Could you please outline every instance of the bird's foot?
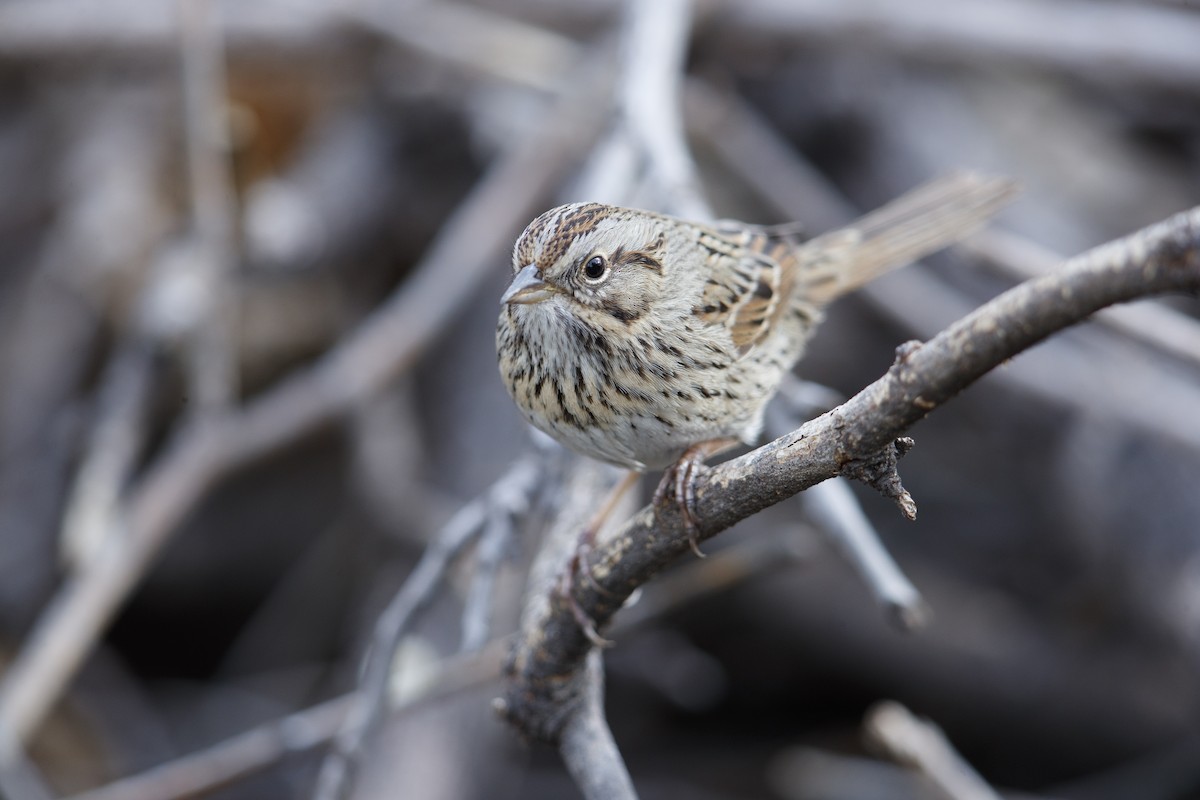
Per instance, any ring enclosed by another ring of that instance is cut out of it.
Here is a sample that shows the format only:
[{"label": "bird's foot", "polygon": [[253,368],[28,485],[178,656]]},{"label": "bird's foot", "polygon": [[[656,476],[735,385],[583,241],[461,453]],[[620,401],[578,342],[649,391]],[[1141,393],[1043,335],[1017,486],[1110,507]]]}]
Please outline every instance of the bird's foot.
[{"label": "bird's foot", "polygon": [[576,575],[582,575],[588,587],[600,595],[611,598],[618,596],[601,586],[587,567],[587,558],[592,550],[597,534],[615,510],[619,501],[636,483],[640,475],[638,471],[629,471],[613,488],[596,513],[581,532],[572,555],[559,580],[558,588],[567,602],[573,617],[586,637],[596,647],[608,647],[614,643],[599,635],[594,621],[574,597]]},{"label": "bird's foot", "polygon": [[690,547],[697,557],[706,557],[699,547],[699,528],[697,522],[699,518],[696,507],[696,479],[705,468],[704,462],[708,458],[738,444],[738,440],[727,438],[701,442],[691,446],[665,471],[654,493],[654,506],[659,509],[665,501],[668,493],[672,493],[680,514]]},{"label": "bird's foot", "polygon": [[574,619],[587,639],[596,647],[603,648],[613,646],[613,642],[601,636],[598,632],[595,622],[582,607],[574,595],[576,576],[581,574],[591,588],[601,594],[611,596],[613,594],[600,586],[586,566],[587,558],[592,549],[591,541],[596,533],[585,529],[570,560],[561,575],[558,587],[566,601]]}]

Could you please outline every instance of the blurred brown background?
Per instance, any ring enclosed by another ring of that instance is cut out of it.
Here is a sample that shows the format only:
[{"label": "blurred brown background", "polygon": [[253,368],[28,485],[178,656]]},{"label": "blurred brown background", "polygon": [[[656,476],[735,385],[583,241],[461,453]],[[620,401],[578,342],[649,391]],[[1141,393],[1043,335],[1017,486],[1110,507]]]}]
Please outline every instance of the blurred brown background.
[{"label": "blurred brown background", "polygon": [[[112,622],[78,635],[83,667],[29,747],[54,796],[68,796],[178,758],[351,689],[372,622],[441,525],[532,445],[496,374],[493,331],[511,243],[533,213],[564,200],[595,139],[614,122],[565,134],[542,174],[501,171],[546,129],[563,92],[609,94],[581,78],[584,63],[618,65],[621,4],[604,0],[350,3],[319,0],[204,2],[174,2],[0,2],[0,665],[29,650],[54,601],[137,531],[159,531]],[[643,797],[853,800],[938,796],[861,744],[863,712],[891,697],[938,722],[967,759],[995,785],[1034,796],[1098,800],[1200,798],[1200,324],[1195,297],[1141,303],[1133,322],[1092,321],[1013,361],[919,426],[901,472],[921,511],[914,525],[866,490],[861,503],[934,612],[929,626],[911,635],[896,631],[792,500],[711,541],[713,552],[785,540],[792,555],[636,626],[607,654],[609,720]],[[1029,266],[1074,254],[1200,203],[1200,15],[1189,4],[1010,0],[876,4],[827,0],[733,0],[696,5],[687,72],[708,101],[686,107],[703,186],[719,215],[770,224],[795,216],[818,232],[835,221],[778,164],[813,171],[864,210],[938,174],[963,166],[1016,177],[1024,191],[999,226],[1039,245],[1008,260]],[[359,797],[529,798],[577,796],[553,752],[521,746],[489,710],[494,683],[395,717],[369,752]],[[901,341],[926,337],[1022,278],[997,260],[958,250],[897,274],[834,307],[799,371],[847,395],[883,373]],[[299,751],[203,796],[228,799],[309,797],[321,749]],[[464,559],[404,647],[417,662],[454,652],[471,558]],[[497,634],[513,629],[520,579],[538,530],[524,524],[506,549],[495,611]],[[486,180],[494,195],[463,225],[462,210]]]}]

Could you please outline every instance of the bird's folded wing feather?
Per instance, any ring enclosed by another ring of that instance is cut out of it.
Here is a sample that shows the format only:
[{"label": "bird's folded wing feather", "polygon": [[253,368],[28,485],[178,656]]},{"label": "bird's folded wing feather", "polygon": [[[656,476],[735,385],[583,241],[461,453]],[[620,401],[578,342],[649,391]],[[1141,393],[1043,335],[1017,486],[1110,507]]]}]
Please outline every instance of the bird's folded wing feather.
[{"label": "bird's folded wing feather", "polygon": [[781,307],[786,305],[794,275],[795,247],[792,243],[774,240],[749,228],[739,231],[704,232],[703,236],[713,238],[704,245],[710,254],[709,273],[699,303],[694,312],[704,323],[726,327],[739,354],[743,355],[765,337]]},{"label": "bird's folded wing feather", "polygon": [[709,255],[709,275],[694,314],[707,324],[724,325],[742,357],[766,337],[777,317],[795,303],[820,307],[895,268],[936,251],[970,234],[1005,204],[1015,191],[1012,181],[969,173],[956,173],[921,186],[849,225],[798,245],[792,237],[774,234],[770,228],[724,226],[701,231],[701,244]]}]

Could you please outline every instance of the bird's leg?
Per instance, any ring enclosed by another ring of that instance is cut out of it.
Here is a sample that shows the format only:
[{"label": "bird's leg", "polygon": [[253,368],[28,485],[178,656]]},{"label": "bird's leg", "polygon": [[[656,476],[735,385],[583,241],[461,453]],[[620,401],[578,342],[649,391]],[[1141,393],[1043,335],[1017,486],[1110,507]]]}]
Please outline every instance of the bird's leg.
[{"label": "bird's leg", "polygon": [[739,440],[732,438],[721,438],[698,443],[691,446],[665,471],[655,492],[653,501],[656,508],[660,506],[665,499],[668,491],[672,492],[676,501],[692,551],[701,558],[706,556],[698,547],[695,481],[706,459],[737,445]]},{"label": "bird's leg", "polygon": [[612,514],[622,497],[635,485],[642,473],[630,469],[613,488],[602,504],[581,532],[574,552],[562,576],[559,587],[567,601],[577,623],[589,640],[598,647],[605,647],[613,644],[598,634],[594,623],[574,598],[573,591],[575,574],[580,571],[589,585],[599,593],[606,595],[612,594],[599,585],[586,566],[586,559],[592,548],[599,531]]}]

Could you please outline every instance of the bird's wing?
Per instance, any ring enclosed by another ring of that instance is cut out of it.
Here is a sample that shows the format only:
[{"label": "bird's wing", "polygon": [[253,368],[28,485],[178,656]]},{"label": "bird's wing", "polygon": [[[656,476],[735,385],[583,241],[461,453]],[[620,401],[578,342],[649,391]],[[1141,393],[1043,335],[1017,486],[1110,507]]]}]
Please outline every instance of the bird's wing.
[{"label": "bird's wing", "polygon": [[707,280],[694,314],[708,324],[726,326],[741,357],[766,337],[778,316],[790,308],[804,314],[828,304],[836,298],[889,271],[949,245],[977,229],[1012,197],[1015,185],[1009,180],[970,173],[954,173],[913,190],[849,226],[800,243],[793,226],[757,227],[726,221],[700,230],[699,243],[707,255]]},{"label": "bird's wing", "polygon": [[726,226],[721,229],[704,229],[699,236],[700,245],[707,254],[706,279],[699,301],[694,310],[695,315],[706,324],[725,326],[739,354],[743,356],[767,335],[774,320],[787,303],[795,270],[796,251],[794,242],[778,239],[754,228]]},{"label": "bird's wing", "polygon": [[707,323],[726,325],[741,357],[766,337],[778,315],[790,308],[804,314],[806,309],[816,309],[887,272],[960,240],[981,226],[1014,195],[1012,181],[962,171],[934,180],[900,197],[845,228],[829,232],[801,244],[793,226],[758,227],[725,221],[701,232],[700,243],[708,253],[709,276],[695,314]]}]

